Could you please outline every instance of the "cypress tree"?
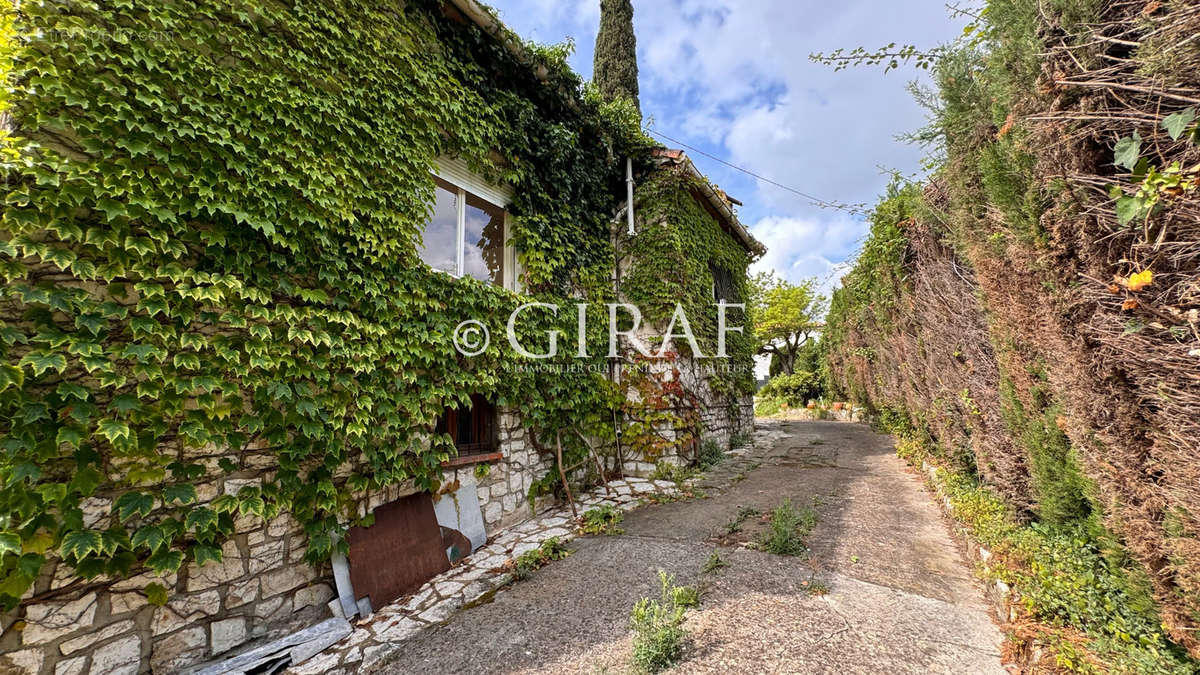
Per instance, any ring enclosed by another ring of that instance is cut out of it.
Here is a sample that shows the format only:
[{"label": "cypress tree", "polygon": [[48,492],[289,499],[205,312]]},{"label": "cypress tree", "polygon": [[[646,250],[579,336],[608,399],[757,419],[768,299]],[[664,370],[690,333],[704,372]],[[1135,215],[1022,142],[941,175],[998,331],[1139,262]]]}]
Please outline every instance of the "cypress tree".
[{"label": "cypress tree", "polygon": [[637,77],[636,42],[633,25],[633,9],[631,0],[601,0],[601,20],[595,46],[593,79],[605,100],[630,99],[640,114],[639,90]]}]

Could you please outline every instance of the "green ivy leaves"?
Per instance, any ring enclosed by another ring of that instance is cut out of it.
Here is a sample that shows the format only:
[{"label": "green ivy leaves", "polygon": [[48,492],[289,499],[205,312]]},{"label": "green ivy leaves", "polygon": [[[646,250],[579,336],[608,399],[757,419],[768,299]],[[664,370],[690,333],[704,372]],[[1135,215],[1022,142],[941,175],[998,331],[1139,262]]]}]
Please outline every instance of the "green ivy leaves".
[{"label": "green ivy leaves", "polygon": [[1136,167],[1140,157],[1142,139],[1139,134],[1135,131],[1131,136],[1120,139],[1114,147],[1114,163],[1119,166],[1131,171]]},{"label": "green ivy leaves", "polygon": [[[603,296],[613,258],[608,232],[623,167],[610,159],[649,148],[634,118],[589,96],[575,97],[581,83],[558,51],[534,50],[554,81],[548,87],[492,37],[443,17],[439,2],[417,0],[402,7],[334,0],[301,11],[259,2],[235,21],[184,3],[89,6],[70,16],[53,5],[22,4],[9,113],[31,143],[10,149],[0,247],[0,511],[11,515],[0,537],[0,603],[11,606],[39,573],[46,552],[57,553],[82,576],[119,575],[141,567],[164,573],[216,559],[236,517],[272,517],[287,509],[306,525],[312,560],[328,554],[353,505],[344,485],[361,491],[408,479],[424,487],[438,483],[444,451],[418,441],[445,405],[474,390],[524,408],[528,425],[543,432],[590,424],[602,435],[610,399],[601,378],[582,373],[542,387],[535,375],[511,376],[512,358],[496,353],[461,362],[448,342],[453,326],[468,316],[502,316],[522,301],[516,294],[427,272],[413,248],[432,200],[431,161],[441,155],[462,155],[480,172],[515,185],[514,223],[533,291],[554,302],[579,292]],[[274,479],[201,504],[196,486],[248,469],[247,456],[267,455]],[[114,42],[80,38],[77,23],[86,19],[89,35],[107,32],[128,37]],[[152,32],[172,38],[147,42],[130,37]],[[152,603],[167,591],[146,588]]]},{"label": "green ivy leaves", "polygon": [[1167,132],[1172,140],[1178,140],[1186,132],[1193,142],[1200,143],[1200,125],[1192,125],[1197,116],[1195,107],[1190,107],[1167,116],[1162,120],[1161,125]]},{"label": "green ivy leaves", "polygon": [[116,504],[118,512],[118,517],[121,522],[125,522],[136,516],[144,517],[149,515],[153,509],[154,505],[154,499],[150,494],[134,491],[125,493],[118,498]]},{"label": "green ivy leaves", "polygon": [[[1138,189],[1132,194],[1127,194],[1123,188],[1117,185],[1110,186],[1109,193],[1114,200],[1119,225],[1127,225],[1137,220],[1145,221],[1171,199],[1181,194],[1195,192],[1200,185],[1200,164],[1185,169],[1177,160],[1161,170],[1146,157],[1141,156],[1142,138],[1135,130],[1131,136],[1120,139],[1114,147],[1114,164],[1130,170],[1132,182]],[[1194,124],[1197,116],[1193,106],[1164,117],[1160,124],[1173,141],[1185,137],[1200,145],[1200,124]]]}]

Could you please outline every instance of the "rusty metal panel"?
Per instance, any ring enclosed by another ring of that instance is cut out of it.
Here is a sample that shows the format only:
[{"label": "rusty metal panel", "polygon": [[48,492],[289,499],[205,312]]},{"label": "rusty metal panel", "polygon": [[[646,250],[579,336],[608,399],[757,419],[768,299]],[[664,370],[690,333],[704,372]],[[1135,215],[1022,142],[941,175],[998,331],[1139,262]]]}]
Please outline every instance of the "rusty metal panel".
[{"label": "rusty metal panel", "polygon": [[356,597],[370,596],[372,608],[378,609],[398,598],[417,589],[430,578],[450,568],[441,528],[437,521],[431,497],[428,493],[418,493],[375,508],[375,523],[369,528],[355,527],[350,530],[348,540],[350,548],[349,559],[351,581]]}]

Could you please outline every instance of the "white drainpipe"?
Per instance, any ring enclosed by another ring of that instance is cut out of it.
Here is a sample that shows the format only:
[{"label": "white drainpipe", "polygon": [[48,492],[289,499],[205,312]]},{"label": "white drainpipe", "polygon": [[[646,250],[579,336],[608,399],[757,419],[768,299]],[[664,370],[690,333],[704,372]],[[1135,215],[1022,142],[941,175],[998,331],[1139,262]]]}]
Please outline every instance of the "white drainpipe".
[{"label": "white drainpipe", "polygon": [[626,169],[627,205],[627,217],[628,233],[630,236],[634,235],[634,214],[633,210],[634,200],[634,186],[632,168],[632,158],[627,156]]}]

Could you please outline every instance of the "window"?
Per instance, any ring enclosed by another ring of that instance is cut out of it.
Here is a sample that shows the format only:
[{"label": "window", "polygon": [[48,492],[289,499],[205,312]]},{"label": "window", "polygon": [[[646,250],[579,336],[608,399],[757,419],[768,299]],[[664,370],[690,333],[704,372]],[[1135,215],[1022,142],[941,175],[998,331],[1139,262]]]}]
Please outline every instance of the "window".
[{"label": "window", "polygon": [[503,208],[440,177],[436,177],[435,202],[433,214],[425,228],[420,256],[431,268],[459,276],[470,276],[486,282],[504,286],[505,232],[505,212]]},{"label": "window", "polygon": [[423,261],[435,269],[457,275],[458,208],[460,203],[458,189],[439,179],[436,180],[434,213],[426,226],[423,236],[423,247],[420,254]]},{"label": "window", "polygon": [[713,291],[714,301],[719,302],[723,300],[727,303],[733,304],[737,304],[741,302],[734,284],[732,275],[730,271],[722,267],[710,263],[710,269],[713,279]]},{"label": "window", "polygon": [[447,408],[437,422],[436,432],[450,435],[458,451],[460,458],[494,453],[498,448],[496,440],[495,428],[496,410],[481,394],[471,394],[469,408]]}]

